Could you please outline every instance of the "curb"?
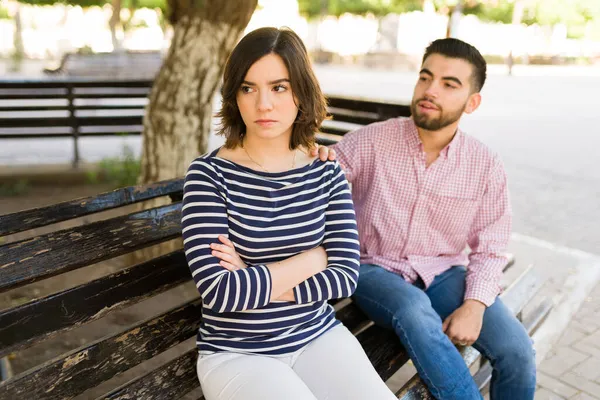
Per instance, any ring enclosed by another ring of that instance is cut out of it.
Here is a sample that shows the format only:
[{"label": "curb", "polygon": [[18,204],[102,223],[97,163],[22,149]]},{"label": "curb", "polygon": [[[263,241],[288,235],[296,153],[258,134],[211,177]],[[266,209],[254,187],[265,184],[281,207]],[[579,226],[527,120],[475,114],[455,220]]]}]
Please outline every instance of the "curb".
[{"label": "curb", "polygon": [[64,186],[86,184],[91,183],[89,176],[90,174],[98,171],[98,164],[94,163],[87,163],[75,168],[70,164],[59,164],[15,166],[0,166],[0,186],[8,186],[21,184],[25,183],[29,185],[43,186],[47,185],[58,186]]}]

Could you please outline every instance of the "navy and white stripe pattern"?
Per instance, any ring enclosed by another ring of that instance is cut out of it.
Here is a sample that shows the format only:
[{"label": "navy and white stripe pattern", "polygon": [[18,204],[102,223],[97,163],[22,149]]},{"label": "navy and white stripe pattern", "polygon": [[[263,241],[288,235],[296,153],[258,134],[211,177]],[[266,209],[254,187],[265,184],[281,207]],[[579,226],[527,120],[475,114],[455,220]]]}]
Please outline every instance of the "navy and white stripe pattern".
[{"label": "navy and white stripe pattern", "polygon": [[[196,159],[190,166],[185,179],[182,215],[182,226],[185,252],[192,275],[203,301],[203,316],[197,340],[199,350],[205,352],[229,351],[258,354],[284,354],[296,351],[337,324],[333,308],[326,301],[330,299],[348,297],[353,293],[358,280],[359,258],[359,246],[355,215],[348,183],[338,163],[316,161],[304,167],[281,173],[265,173],[247,168],[216,156],[217,151]],[[328,265],[326,269],[303,282],[294,289],[297,302],[271,301],[271,277],[267,264],[280,261],[318,246],[324,246],[328,257]],[[237,271],[228,271],[219,265],[220,260],[211,255],[210,243],[219,243],[218,235],[226,235],[234,244],[239,255],[248,267]]]}]

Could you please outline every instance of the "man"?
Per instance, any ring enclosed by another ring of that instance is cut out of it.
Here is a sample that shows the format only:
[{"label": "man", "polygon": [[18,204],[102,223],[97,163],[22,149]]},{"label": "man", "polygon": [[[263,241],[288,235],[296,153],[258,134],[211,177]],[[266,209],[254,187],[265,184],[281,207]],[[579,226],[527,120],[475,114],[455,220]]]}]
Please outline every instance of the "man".
[{"label": "man", "polygon": [[[480,393],[454,344],[472,345],[492,362],[494,369],[490,393],[493,400],[533,399],[536,383],[535,358],[531,342],[524,328],[498,297],[503,266],[508,262],[504,255],[510,234],[511,216],[505,170],[498,157],[480,142],[464,134],[457,128],[462,114],[475,112],[481,101],[480,91],[486,79],[486,62],[476,48],[457,39],[441,39],[433,42],[426,50],[411,104],[412,118],[399,118],[369,125],[345,136],[328,155],[330,159],[337,157],[351,183],[361,242],[361,271],[354,299],[375,323],[394,330],[410,355],[421,377],[435,397],[441,399],[481,399]],[[321,159],[327,159],[327,149],[320,148]],[[468,244],[472,251],[468,256],[464,251]]]}]

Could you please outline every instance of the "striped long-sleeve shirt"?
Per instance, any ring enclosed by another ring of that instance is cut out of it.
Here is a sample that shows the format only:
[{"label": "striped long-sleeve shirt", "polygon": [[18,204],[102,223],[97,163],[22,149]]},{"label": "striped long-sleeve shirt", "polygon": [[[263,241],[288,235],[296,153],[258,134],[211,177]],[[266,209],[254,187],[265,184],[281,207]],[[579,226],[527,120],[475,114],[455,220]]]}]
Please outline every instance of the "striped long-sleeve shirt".
[{"label": "striped long-sleeve shirt", "polygon": [[[197,339],[198,348],[202,352],[229,351],[260,354],[284,354],[296,351],[337,324],[334,311],[326,300],[351,296],[358,282],[359,250],[358,235],[352,201],[347,181],[338,163],[315,161],[303,167],[280,173],[266,173],[253,170],[218,157],[217,150],[192,162],[185,178],[182,218],[184,247],[189,267],[203,301],[203,316]],[[278,301],[270,302],[272,281],[267,264],[280,261],[321,245],[326,251],[328,259],[327,268],[294,287],[296,302]],[[225,235],[233,242],[239,255],[248,267],[230,272],[218,264],[220,260],[211,254],[210,243],[219,243],[218,235]]]}]

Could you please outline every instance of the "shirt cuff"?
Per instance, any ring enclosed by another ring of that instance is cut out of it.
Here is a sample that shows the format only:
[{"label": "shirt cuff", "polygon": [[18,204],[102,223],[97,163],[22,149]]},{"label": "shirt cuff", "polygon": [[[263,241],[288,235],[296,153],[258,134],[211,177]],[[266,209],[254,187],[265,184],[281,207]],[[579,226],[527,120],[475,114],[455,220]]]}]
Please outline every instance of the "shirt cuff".
[{"label": "shirt cuff", "polygon": [[272,279],[270,271],[266,265],[251,265],[248,269],[254,269],[257,273],[258,277],[257,286],[257,295],[259,298],[259,307],[263,307],[269,304],[271,299],[272,289]]},{"label": "shirt cuff", "polygon": [[295,302],[298,304],[303,304],[312,302],[311,301],[311,296],[309,292],[305,281],[293,288],[295,298]]},{"label": "shirt cuff", "polygon": [[481,302],[488,307],[494,303],[499,294],[501,289],[499,283],[479,279],[476,277],[467,277],[466,284],[466,288],[464,300],[473,299]]}]

